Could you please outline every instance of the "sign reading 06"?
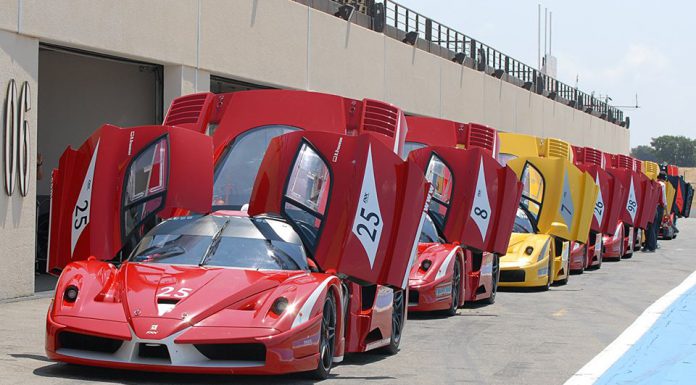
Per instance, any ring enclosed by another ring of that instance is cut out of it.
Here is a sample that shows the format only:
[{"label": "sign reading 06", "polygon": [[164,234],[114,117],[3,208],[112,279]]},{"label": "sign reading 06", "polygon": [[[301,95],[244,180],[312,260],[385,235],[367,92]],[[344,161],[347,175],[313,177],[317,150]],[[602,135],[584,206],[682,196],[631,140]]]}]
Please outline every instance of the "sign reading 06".
[{"label": "sign reading 06", "polygon": [[26,196],[28,192],[29,162],[29,127],[26,118],[26,114],[31,108],[31,97],[28,81],[23,83],[18,98],[17,87],[13,78],[8,86],[5,103],[4,114],[4,162],[5,190],[7,194],[11,196],[14,192],[17,175],[19,180],[19,191],[22,196]]}]

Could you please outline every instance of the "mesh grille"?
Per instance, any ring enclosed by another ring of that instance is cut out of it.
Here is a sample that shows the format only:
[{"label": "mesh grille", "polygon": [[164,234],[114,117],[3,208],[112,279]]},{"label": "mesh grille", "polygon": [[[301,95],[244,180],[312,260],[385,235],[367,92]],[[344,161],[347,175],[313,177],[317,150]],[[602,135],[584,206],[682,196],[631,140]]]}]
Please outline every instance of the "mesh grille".
[{"label": "mesh grille", "polygon": [[582,159],[583,163],[588,164],[593,164],[599,166],[603,165],[602,164],[602,152],[593,148],[589,148],[585,147],[583,153],[584,151],[584,159]]},{"label": "mesh grille", "polygon": [[659,169],[659,165],[657,163],[648,161],[643,161],[642,163],[643,171],[647,174],[658,175],[660,171]]},{"label": "mesh grille", "polygon": [[185,96],[175,99],[166,117],[164,124],[174,126],[185,124],[193,124],[197,123],[200,116],[205,105],[206,100],[209,94],[205,93]]},{"label": "mesh grille", "polygon": [[633,170],[633,159],[630,157],[625,155],[617,154],[616,156],[615,154],[615,159],[614,166],[618,168],[621,168]]},{"label": "mesh grille", "polygon": [[544,148],[545,155],[548,157],[561,158],[565,159],[570,160],[572,159],[571,154],[571,148],[570,144],[564,141],[557,139],[550,138],[545,141]]},{"label": "mesh grille", "polygon": [[362,130],[376,132],[394,138],[399,118],[399,109],[393,106],[379,101],[365,99],[362,125]]},{"label": "mesh grille", "polygon": [[489,150],[492,152],[495,151],[495,144],[497,135],[497,131],[493,128],[477,124],[469,123],[467,129],[467,135],[465,144],[466,148],[477,147]]}]

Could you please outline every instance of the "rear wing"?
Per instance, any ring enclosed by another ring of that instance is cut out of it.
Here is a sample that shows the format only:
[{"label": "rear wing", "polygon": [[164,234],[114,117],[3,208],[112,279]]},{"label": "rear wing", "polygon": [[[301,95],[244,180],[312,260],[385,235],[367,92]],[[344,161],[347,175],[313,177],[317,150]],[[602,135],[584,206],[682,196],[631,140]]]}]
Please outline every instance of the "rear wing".
[{"label": "rear wing", "polygon": [[409,154],[408,161],[418,165],[433,186],[434,192],[428,210],[435,224],[448,242],[460,242],[463,246],[482,251],[505,254],[513,227],[522,187],[515,174],[509,167],[502,166],[492,157],[490,152],[475,146],[468,150],[437,146],[414,150]]},{"label": "rear wing", "polygon": [[157,218],[169,218],[177,208],[195,212],[209,212],[212,181],[212,140],[189,129],[163,126],[147,126],[124,128],[105,124],[76,150],[68,147],[61,157],[58,168],[53,171],[49,240],[49,271],[59,271],[69,262],[93,256],[101,260],[111,260],[121,253],[127,254],[145,232],[156,224]]},{"label": "rear wing", "polygon": [[283,216],[301,236],[313,259],[322,270],[348,276],[357,281],[387,285],[402,288],[406,287],[408,274],[416,249],[429,189],[429,185],[415,165],[405,162],[388,147],[371,135],[348,136],[317,132],[293,132],[274,138],[270,143],[260,167],[254,186],[248,211],[249,215],[270,214]]},{"label": "rear wing", "polygon": [[589,231],[598,188],[591,177],[563,158],[520,157],[509,161],[508,165],[515,171],[524,186],[520,205],[530,213],[538,228],[539,232],[552,235],[566,240],[582,242],[586,242]]},{"label": "rear wing", "polygon": [[347,135],[358,135],[362,133],[370,133],[398,154],[402,153],[407,130],[405,116],[401,109],[388,103],[370,99],[356,100],[335,95],[306,91],[284,90],[255,90],[221,94],[201,93],[183,96],[174,100],[165,118],[165,124],[184,127],[214,136],[216,159],[228,145],[245,132],[264,126],[281,125],[307,131],[331,132]]}]

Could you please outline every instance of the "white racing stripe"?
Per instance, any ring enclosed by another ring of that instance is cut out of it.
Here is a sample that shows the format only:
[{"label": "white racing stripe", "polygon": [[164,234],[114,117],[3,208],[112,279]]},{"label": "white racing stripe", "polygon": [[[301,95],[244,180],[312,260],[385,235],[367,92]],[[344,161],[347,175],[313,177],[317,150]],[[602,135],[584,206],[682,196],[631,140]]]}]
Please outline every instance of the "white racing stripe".
[{"label": "white racing stripe", "polygon": [[565,385],[586,385],[593,384],[639,340],[655,323],[670,306],[674,302],[687,291],[696,285],[696,271],[690,275],[679,285],[670,291],[647,308],[626,330],[601,352],[596,356],[569,379],[565,383]]}]

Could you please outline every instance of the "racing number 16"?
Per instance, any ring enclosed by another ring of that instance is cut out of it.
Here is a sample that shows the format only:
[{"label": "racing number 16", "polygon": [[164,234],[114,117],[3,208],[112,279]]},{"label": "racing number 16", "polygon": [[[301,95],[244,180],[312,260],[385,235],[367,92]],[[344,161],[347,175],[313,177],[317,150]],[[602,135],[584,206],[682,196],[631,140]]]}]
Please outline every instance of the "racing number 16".
[{"label": "racing number 16", "polygon": [[[377,227],[380,223],[380,219],[378,215],[373,212],[368,212],[367,215],[364,207],[360,209],[360,218],[364,219],[364,223],[359,223],[357,226],[357,233],[360,235],[364,235],[361,230],[365,231],[367,236],[374,242],[376,237],[377,231]],[[368,228],[369,224],[372,229]]]}]

